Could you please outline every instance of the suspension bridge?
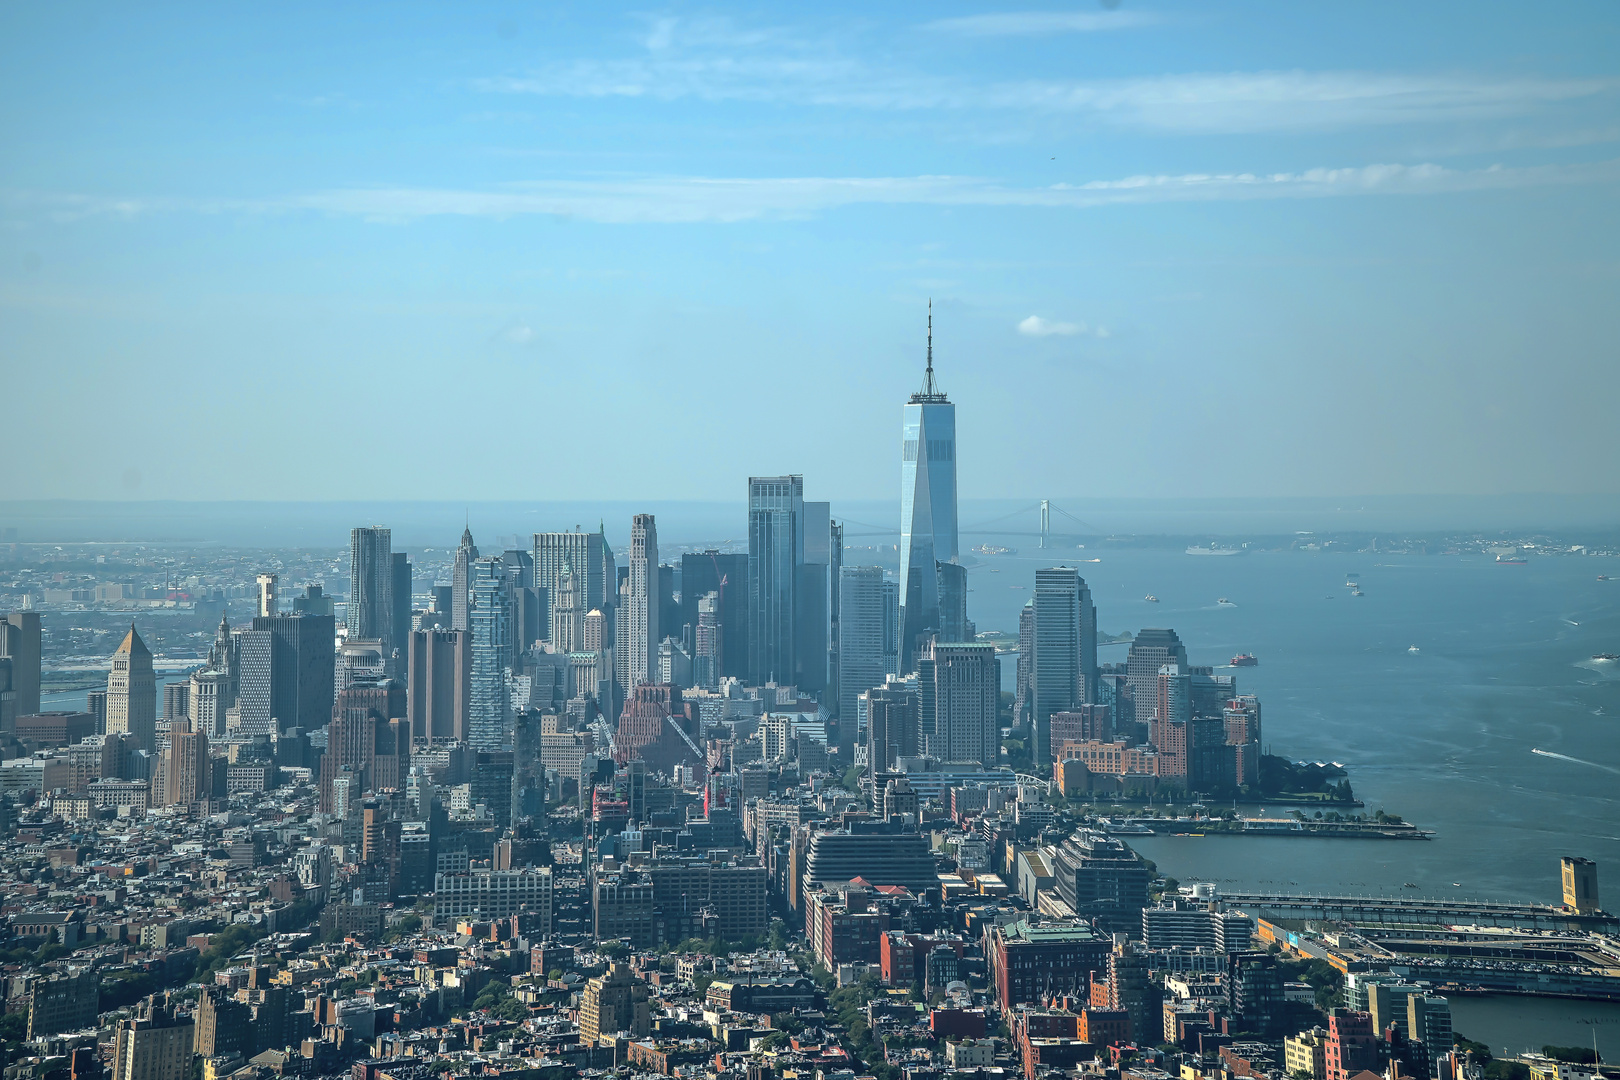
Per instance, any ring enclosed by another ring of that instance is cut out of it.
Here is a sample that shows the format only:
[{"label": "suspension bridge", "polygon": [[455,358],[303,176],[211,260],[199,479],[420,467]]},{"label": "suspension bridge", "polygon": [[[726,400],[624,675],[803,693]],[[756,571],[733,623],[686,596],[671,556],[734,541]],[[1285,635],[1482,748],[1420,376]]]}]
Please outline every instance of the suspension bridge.
[{"label": "suspension bridge", "polygon": [[[1104,531],[1077,517],[1046,499],[1041,499],[997,517],[960,527],[959,536],[1038,537],[1041,549],[1059,546],[1071,546],[1078,540],[1105,535]],[[858,526],[871,532],[846,532],[846,538],[888,536],[897,536],[900,529],[844,518],[845,524]],[[1053,529],[1054,516],[1058,519],[1059,532]]]}]

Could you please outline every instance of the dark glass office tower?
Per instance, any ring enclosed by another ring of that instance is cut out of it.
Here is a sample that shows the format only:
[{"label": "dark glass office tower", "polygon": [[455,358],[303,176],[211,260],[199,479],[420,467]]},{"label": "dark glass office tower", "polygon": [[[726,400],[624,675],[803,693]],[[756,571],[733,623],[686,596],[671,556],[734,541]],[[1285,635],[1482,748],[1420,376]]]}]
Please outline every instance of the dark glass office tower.
[{"label": "dark glass office tower", "polygon": [[681,556],[681,625],[696,628],[700,625],[699,604],[710,593],[716,596],[720,646],[716,664],[718,676],[746,679],[750,671],[749,643],[749,556],[745,554],[723,554],[712,549],[699,553],[686,553]]},{"label": "dark glass office tower", "polygon": [[382,527],[354,528],[351,533],[351,558],[350,593],[346,615],[348,638],[382,641],[384,657],[390,654],[393,644],[393,588],[394,578],[390,529]]},{"label": "dark glass office tower", "polygon": [[796,592],[804,553],[803,520],[804,508],[802,475],[751,478],[749,482],[749,611],[750,681],[762,686],[766,681],[792,682],[795,675]]}]

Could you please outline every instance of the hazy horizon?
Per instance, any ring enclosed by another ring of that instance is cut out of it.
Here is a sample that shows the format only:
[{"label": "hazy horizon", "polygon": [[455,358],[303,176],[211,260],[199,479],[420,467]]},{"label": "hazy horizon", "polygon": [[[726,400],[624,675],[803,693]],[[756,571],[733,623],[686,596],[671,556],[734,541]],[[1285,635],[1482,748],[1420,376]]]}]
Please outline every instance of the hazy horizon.
[{"label": "hazy horizon", "polygon": [[[239,546],[344,547],[350,527],[382,524],[393,529],[395,547],[453,544],[466,524],[481,544],[534,532],[605,526],[611,543],[627,544],[631,514],[654,513],[664,545],[746,542],[746,500],[729,500],[383,500],[218,501],[0,500],[0,537],[9,526],[21,543],[124,542],[224,543]],[[1193,499],[1051,497],[1053,532],[1060,535],[1119,535],[1183,537],[1276,537],[1298,532],[1424,534],[1511,530],[1520,533],[1572,531],[1582,535],[1620,532],[1620,502],[1609,496],[1395,496]],[[971,545],[992,537],[1038,536],[1038,500],[963,498],[959,515],[965,543]],[[853,548],[899,532],[899,499],[839,499],[817,489],[807,477],[807,497],[831,501],[834,518],[844,522],[846,540]]]}]

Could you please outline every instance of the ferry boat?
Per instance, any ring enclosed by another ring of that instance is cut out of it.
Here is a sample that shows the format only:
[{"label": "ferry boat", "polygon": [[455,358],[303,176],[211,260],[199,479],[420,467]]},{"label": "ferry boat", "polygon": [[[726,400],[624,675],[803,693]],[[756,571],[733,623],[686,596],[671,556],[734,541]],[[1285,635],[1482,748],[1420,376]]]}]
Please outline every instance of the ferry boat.
[{"label": "ferry boat", "polygon": [[1245,653],[1234,656],[1230,661],[1230,666],[1235,667],[1252,667],[1258,665],[1257,657],[1251,653]]},{"label": "ferry boat", "polygon": [[1592,661],[1602,663],[1612,663],[1620,660],[1620,654],[1604,653],[1599,653],[1592,656]]},{"label": "ferry boat", "polygon": [[1144,598],[1146,602],[1155,603],[1160,603],[1159,598],[1152,594],[1148,594]]}]

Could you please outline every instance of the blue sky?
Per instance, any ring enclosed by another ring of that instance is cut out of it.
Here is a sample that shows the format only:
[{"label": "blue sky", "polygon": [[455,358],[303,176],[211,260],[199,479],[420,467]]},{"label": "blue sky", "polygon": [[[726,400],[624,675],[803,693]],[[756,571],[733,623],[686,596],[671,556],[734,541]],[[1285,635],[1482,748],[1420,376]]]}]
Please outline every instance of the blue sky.
[{"label": "blue sky", "polygon": [[678,6],[608,10],[605,5],[5,5],[0,12],[0,424],[14,469],[0,470],[0,498],[741,498],[746,475],[801,471],[815,497],[888,498],[897,493],[900,404],[920,380],[926,302],[933,298],[939,379],[958,404],[962,497],[1619,492],[1617,254],[1620,250],[1620,10],[1612,4],[1166,4]]}]

